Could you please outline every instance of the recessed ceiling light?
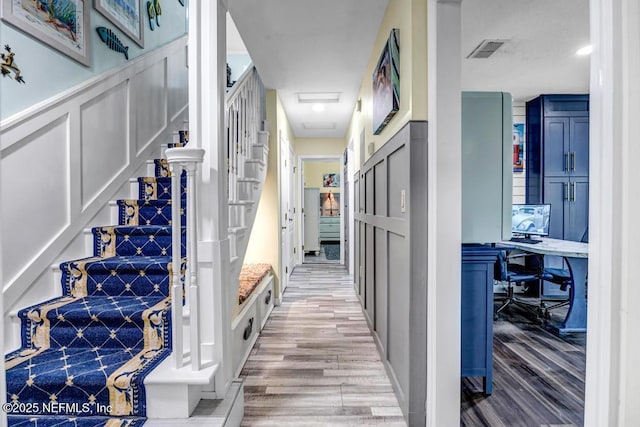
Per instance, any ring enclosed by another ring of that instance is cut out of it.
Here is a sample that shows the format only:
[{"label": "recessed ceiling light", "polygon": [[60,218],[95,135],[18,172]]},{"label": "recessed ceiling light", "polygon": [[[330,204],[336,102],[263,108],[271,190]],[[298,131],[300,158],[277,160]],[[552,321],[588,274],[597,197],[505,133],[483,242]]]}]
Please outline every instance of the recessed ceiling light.
[{"label": "recessed ceiling light", "polygon": [[593,49],[592,46],[593,45],[588,45],[581,48],[576,51],[576,54],[580,56],[585,56],[591,54]]},{"label": "recessed ceiling light", "polygon": [[335,129],[336,127],[336,123],[334,122],[313,122],[311,123],[303,123],[303,128],[307,130],[328,130]]},{"label": "recessed ceiling light", "polygon": [[323,104],[315,103],[317,104],[313,104],[312,109],[315,112],[322,112],[325,110],[325,106]]},{"label": "recessed ceiling light", "polygon": [[336,103],[340,101],[340,97],[341,93],[337,92],[318,92],[316,93],[297,93],[298,101],[300,103]]}]

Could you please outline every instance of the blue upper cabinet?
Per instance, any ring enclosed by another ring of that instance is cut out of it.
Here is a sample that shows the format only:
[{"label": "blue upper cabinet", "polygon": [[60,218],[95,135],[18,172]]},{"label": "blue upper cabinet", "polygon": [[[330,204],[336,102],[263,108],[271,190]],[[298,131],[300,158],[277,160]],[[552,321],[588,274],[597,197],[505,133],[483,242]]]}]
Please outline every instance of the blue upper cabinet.
[{"label": "blue upper cabinet", "polygon": [[527,133],[526,137],[527,147],[527,203],[551,203],[551,212],[550,237],[569,240],[580,240],[588,224],[589,129],[589,95],[543,95],[527,103]]}]

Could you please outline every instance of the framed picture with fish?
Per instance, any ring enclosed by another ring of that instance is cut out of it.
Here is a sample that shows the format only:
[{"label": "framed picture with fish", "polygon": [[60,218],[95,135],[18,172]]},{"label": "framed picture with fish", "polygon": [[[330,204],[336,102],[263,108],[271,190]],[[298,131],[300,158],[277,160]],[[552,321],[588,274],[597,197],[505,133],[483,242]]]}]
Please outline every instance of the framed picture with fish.
[{"label": "framed picture with fish", "polygon": [[90,11],[89,0],[0,0],[1,4],[0,12],[2,20],[24,32],[86,66],[90,66]]},{"label": "framed picture with fish", "polygon": [[128,37],[141,47],[144,48],[144,14],[141,5],[141,0],[94,0],[95,9],[99,12]]}]

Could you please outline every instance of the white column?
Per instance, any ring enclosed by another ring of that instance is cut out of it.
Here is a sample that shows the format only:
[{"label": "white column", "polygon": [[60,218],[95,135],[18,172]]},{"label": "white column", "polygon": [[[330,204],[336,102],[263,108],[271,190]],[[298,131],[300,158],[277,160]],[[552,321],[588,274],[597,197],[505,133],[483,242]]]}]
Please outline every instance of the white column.
[{"label": "white column", "polygon": [[427,329],[427,378],[426,425],[434,427],[460,425],[460,342],[461,324],[460,317],[461,295],[461,103],[460,81],[461,57],[460,51],[461,27],[461,0],[429,0],[428,7],[428,122],[428,265],[427,290],[428,294]]},{"label": "white column", "polygon": [[202,356],[204,362],[211,360],[222,363],[222,368],[216,376],[216,393],[223,397],[231,379],[230,358],[227,344],[229,327],[228,299],[229,269],[228,210],[226,195],[227,170],[224,131],[224,105],[226,81],[226,8],[221,0],[192,0],[189,4],[189,103],[190,143],[205,149],[201,184],[199,188],[198,208],[200,300]]},{"label": "white column", "polygon": [[590,0],[591,37],[594,48],[592,56],[590,98],[590,232],[588,320],[585,414],[585,426],[625,426],[640,425],[640,408],[635,387],[640,380],[640,343],[637,332],[640,322],[638,275],[637,264],[640,257],[640,229],[637,224],[640,210],[640,193],[636,187],[640,182],[640,170],[637,166],[640,149],[637,139],[640,132],[640,82],[640,6],[636,0]]}]

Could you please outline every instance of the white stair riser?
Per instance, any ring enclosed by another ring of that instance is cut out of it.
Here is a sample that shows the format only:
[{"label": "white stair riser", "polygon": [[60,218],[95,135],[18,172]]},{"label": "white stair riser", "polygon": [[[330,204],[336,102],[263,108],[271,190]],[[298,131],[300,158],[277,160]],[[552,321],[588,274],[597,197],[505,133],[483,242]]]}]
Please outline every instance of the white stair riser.
[{"label": "white stair riser", "polygon": [[266,163],[268,154],[268,150],[265,146],[256,144],[258,145],[253,145],[251,149],[252,154],[251,159],[256,160],[262,161]]},{"label": "white stair riser", "polygon": [[146,176],[155,176],[155,164],[154,160],[148,160],[146,163]]},{"label": "white stair riser", "polygon": [[174,418],[188,418],[198,404],[202,390],[202,386],[198,385],[180,384],[172,383],[170,384],[154,384],[146,387],[147,414],[153,414],[153,419]]},{"label": "white stair riser", "polygon": [[262,181],[265,171],[265,166],[258,163],[253,162],[249,162],[245,164],[245,177],[248,178],[258,179]]},{"label": "white stair riser", "polygon": [[229,236],[230,256],[233,257],[237,257],[238,253],[236,245],[236,235],[232,233]]},{"label": "white stair riser", "polygon": [[258,134],[258,138],[257,143],[264,146],[268,148],[269,144],[269,132],[265,131],[259,131]]},{"label": "white stair riser", "polygon": [[240,227],[245,225],[245,218],[246,220],[245,211],[245,207],[240,205],[229,205],[229,227]]},{"label": "white stair riser", "polygon": [[258,194],[257,193],[259,189],[259,185],[252,182],[237,182],[238,194],[239,199],[244,200],[254,200],[254,194]]}]

